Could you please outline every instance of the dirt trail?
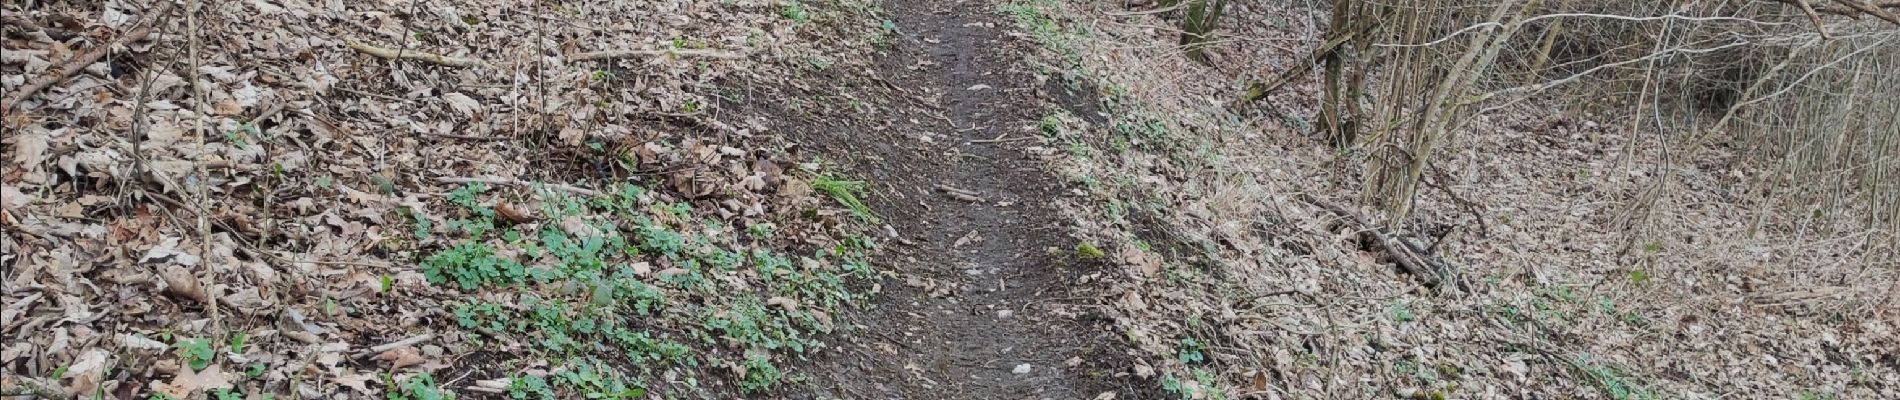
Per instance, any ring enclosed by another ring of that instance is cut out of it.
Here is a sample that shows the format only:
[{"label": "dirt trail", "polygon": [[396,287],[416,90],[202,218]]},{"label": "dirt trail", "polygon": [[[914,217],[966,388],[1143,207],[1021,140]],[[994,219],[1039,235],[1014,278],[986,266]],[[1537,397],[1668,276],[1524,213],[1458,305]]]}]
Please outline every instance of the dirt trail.
[{"label": "dirt trail", "polygon": [[[1107,390],[1127,394],[1129,389],[1108,382],[1127,366],[1116,361],[1113,335],[1074,315],[1055,315],[1051,307],[1080,302],[1066,279],[1088,269],[1071,255],[1075,245],[1052,202],[1066,189],[1021,149],[1036,141],[972,143],[968,141],[1032,135],[1049,96],[1026,70],[1024,44],[1003,34],[1007,26],[984,1],[959,2],[912,0],[885,3],[899,31],[892,50],[878,63],[877,74],[914,97],[941,102],[935,110],[918,110],[890,127],[891,135],[839,133],[845,143],[826,143],[827,153],[851,156],[857,172],[880,187],[871,203],[910,245],[891,243],[879,264],[903,277],[886,283],[879,307],[854,320],[863,327],[811,373],[813,398],[884,398],[1063,399],[1092,398]],[[976,192],[985,202],[967,202],[934,191],[937,184]],[[933,143],[915,139],[927,132],[939,135]],[[1064,365],[1073,357],[1081,363]]]}]

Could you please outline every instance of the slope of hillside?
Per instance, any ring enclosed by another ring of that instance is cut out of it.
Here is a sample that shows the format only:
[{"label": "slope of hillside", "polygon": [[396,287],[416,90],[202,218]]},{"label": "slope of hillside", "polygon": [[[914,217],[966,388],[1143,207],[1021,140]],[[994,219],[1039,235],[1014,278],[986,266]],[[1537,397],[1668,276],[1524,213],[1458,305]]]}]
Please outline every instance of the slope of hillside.
[{"label": "slope of hillside", "polygon": [[998,6],[1044,48],[1043,71],[1085,82],[1073,90],[1102,94],[1101,108],[1049,109],[1047,151],[1062,174],[1086,188],[1087,199],[1066,199],[1062,208],[1124,268],[1100,299],[1154,366],[1153,384],[1191,398],[1727,398],[1885,398],[1900,395],[1900,271],[1893,232],[1867,228],[1858,217],[1877,210],[1840,209],[1846,218],[1771,209],[1743,195],[1754,178],[1773,171],[1718,143],[1694,163],[1669,163],[1663,138],[1630,132],[1626,115],[1549,112],[1577,99],[1545,97],[1474,116],[1428,176],[1412,222],[1398,231],[1446,263],[1452,281],[1440,287],[1396,265],[1365,232],[1375,211],[1359,208],[1365,151],[1335,152],[1314,129],[1321,89],[1318,76],[1296,81],[1259,105],[1236,106],[1248,79],[1267,79],[1302,63],[1307,48],[1321,42],[1324,10],[1232,1],[1204,65],[1182,55],[1174,14],[1106,3],[1016,0]]},{"label": "slope of hillside", "polygon": [[[1547,95],[1477,113],[1434,162],[1410,220],[1393,230],[1374,229],[1376,210],[1360,207],[1369,150],[1337,150],[1318,134],[1319,77],[1301,78],[1256,104],[1235,104],[1250,82],[1300,67],[1324,35],[1325,11],[1274,2],[1232,2],[1201,63],[1183,55],[1178,9],[1139,3],[1048,0],[710,0],[571,2],[494,1],[117,0],[12,2],[1,7],[0,266],[0,395],[51,398],[796,398],[1297,399],[1364,398],[1900,398],[1900,238],[1857,221],[1881,211],[1846,207],[1783,209],[1757,186],[1782,172],[1720,135],[1686,161],[1671,158],[1671,141],[1631,127],[1626,115],[1563,105],[1604,101]],[[1391,258],[1395,236],[1440,262],[1416,273]]]}]

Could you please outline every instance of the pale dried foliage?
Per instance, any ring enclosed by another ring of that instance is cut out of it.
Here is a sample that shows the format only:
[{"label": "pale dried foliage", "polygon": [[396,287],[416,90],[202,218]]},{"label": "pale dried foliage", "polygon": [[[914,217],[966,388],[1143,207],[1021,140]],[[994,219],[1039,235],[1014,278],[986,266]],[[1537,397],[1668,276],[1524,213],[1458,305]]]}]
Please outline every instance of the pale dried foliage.
[{"label": "pale dried foliage", "polygon": [[[1359,146],[1331,152],[1316,124],[1324,79],[1315,72],[1247,109],[1228,108],[1252,80],[1266,80],[1309,62],[1310,49],[1322,42],[1329,10],[1300,2],[1240,1],[1230,3],[1201,65],[1181,55],[1165,12],[1137,14],[1113,3],[1037,2],[1072,28],[1067,47],[1079,49],[1072,75],[1101,88],[1106,121],[1076,125],[1056,142],[1130,136],[1136,150],[1062,158],[1059,146],[1046,152],[1077,179],[1107,183],[1068,207],[1083,233],[1126,248],[1150,247],[1163,263],[1124,254],[1128,270],[1104,297],[1108,309],[1163,376],[1194,382],[1196,370],[1212,371],[1220,390],[1244,398],[1356,398],[1443,393],[1452,398],[1798,398],[1805,395],[1868,398],[1900,397],[1900,368],[1891,360],[1900,343],[1900,265],[1891,223],[1895,147],[1892,27],[1828,17],[1831,40],[1821,41],[1799,11],[1763,2],[1698,2],[1689,10],[1647,2],[1546,2],[1539,9],[1498,12],[1494,1],[1372,3],[1417,8],[1418,34],[1381,36],[1377,44],[1416,44],[1451,38],[1433,46],[1388,46],[1354,50],[1399,58],[1350,66],[1370,72]],[[1431,293],[1353,239],[1357,228],[1299,197],[1306,193],[1346,205],[1359,198],[1382,148],[1413,149],[1423,109],[1451,66],[1474,49],[1495,59],[1451,99],[1429,166],[1397,227],[1411,233],[1448,225],[1460,232],[1439,251],[1473,282],[1473,293]],[[1535,19],[1497,46],[1477,46],[1453,33],[1497,15],[1505,22]],[[1212,342],[1208,363],[1181,362],[1182,338]],[[1146,141],[1121,126],[1165,126],[1169,137]],[[1646,19],[1671,13],[1762,21]],[[1638,20],[1595,17],[1534,18],[1561,13],[1639,16]],[[1730,106],[1741,104],[1726,130],[1714,127]],[[1763,73],[1786,58],[1794,60],[1775,74]],[[1723,77],[1738,65],[1756,73]]]},{"label": "pale dried foliage", "polygon": [[[484,342],[454,328],[448,304],[478,296],[508,303],[522,294],[468,293],[428,283],[415,260],[450,243],[454,177],[553,185],[498,185],[483,206],[530,209],[574,186],[603,187],[636,175],[652,182],[640,205],[698,201],[691,224],[716,219],[727,227],[708,236],[731,237],[738,228],[788,215],[810,215],[836,222],[842,217],[806,189],[780,193],[767,186],[797,180],[773,120],[725,118],[722,103],[742,100],[744,85],[783,85],[818,56],[849,69],[868,59],[869,46],[838,46],[839,41],[861,42],[872,26],[838,24],[842,11],[788,18],[781,3],[756,0],[566,2],[257,0],[187,2],[159,20],[152,37],[111,50],[111,55],[5,111],[3,180],[4,308],[0,369],[7,397],[36,387],[72,397],[102,393],[129,398],[170,380],[194,381],[167,339],[208,338],[227,372],[252,366],[238,393],[301,398],[384,397],[378,375],[479,367],[453,359],[477,350],[522,353],[521,344]],[[84,51],[108,44],[160,0],[6,2],[0,82],[9,95]],[[387,368],[351,353],[422,332],[435,333],[428,363]],[[835,224],[799,223],[781,227],[780,236],[821,248],[834,244]],[[592,51],[631,51],[631,57],[581,61],[567,56]],[[463,65],[416,59],[414,51],[483,62]],[[390,61],[359,52],[350,41],[391,50]],[[523,220],[518,228],[529,233],[564,222]],[[221,382],[189,385],[175,396],[229,386]],[[869,5],[824,1],[828,11]],[[248,346],[223,350],[235,337],[249,337]]]}]

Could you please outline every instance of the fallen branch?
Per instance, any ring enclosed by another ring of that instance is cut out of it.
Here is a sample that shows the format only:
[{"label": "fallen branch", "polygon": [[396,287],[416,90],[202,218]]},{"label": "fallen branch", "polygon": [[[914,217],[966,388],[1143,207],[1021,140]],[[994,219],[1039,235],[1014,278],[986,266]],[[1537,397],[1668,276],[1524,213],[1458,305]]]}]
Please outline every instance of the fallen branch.
[{"label": "fallen branch", "polygon": [[1273,81],[1266,83],[1256,81],[1250,84],[1240,103],[1244,104],[1253,102],[1271,95],[1286,84],[1304,77],[1318,64],[1321,59],[1336,51],[1339,47],[1378,26],[1372,23],[1361,23],[1338,36],[1323,43],[1312,51],[1309,55],[1292,69],[1285,71]]},{"label": "fallen branch", "polygon": [[39,32],[56,41],[66,41],[78,35],[68,30],[41,26],[24,17],[16,15],[9,15],[7,16],[0,16],[0,25],[6,25],[15,26],[26,32]]},{"label": "fallen branch", "polygon": [[737,59],[744,58],[743,54],[718,50],[698,49],[663,49],[659,50],[617,50],[579,53],[573,54],[568,57],[571,61],[585,61],[634,57],[647,57],[665,55],[680,57],[694,57],[724,59]]},{"label": "fallen branch", "polygon": [[440,177],[435,180],[440,183],[453,183],[457,184],[476,183],[517,186],[533,188],[537,186],[561,190],[592,197],[603,196],[601,192],[569,185],[549,183],[537,183],[519,180],[495,178],[465,177]]},{"label": "fallen branch", "polygon": [[952,187],[945,185],[936,185],[935,187],[938,191],[942,192],[951,197],[962,201],[980,203],[985,202],[985,199],[981,197],[978,192]]},{"label": "fallen branch", "polygon": [[479,141],[504,141],[514,139],[509,137],[489,136],[459,135],[461,134],[432,133],[425,133],[425,135],[444,138]]},{"label": "fallen branch", "polygon": [[1349,210],[1311,195],[1301,193],[1300,198],[1309,203],[1319,206],[1348,219],[1360,227],[1362,234],[1371,236],[1395,263],[1408,273],[1420,279],[1429,288],[1438,289],[1445,277],[1435,271],[1431,262],[1425,256],[1414,251],[1412,246],[1401,242],[1383,230],[1370,224]]},{"label": "fallen branch", "polygon": [[136,27],[115,41],[96,46],[85,53],[61,65],[57,71],[37,78],[18,89],[10,96],[0,100],[0,112],[11,112],[20,102],[46,88],[63,81],[104,57],[113,47],[141,40],[151,33],[156,21],[169,14],[175,6],[175,2],[165,1],[141,18]]},{"label": "fallen branch", "polygon": [[1864,0],[1833,0],[1844,7],[1817,6],[1810,3],[1806,0],[1768,0],[1775,2],[1791,5],[1801,8],[1818,26],[1819,20],[1815,15],[1816,12],[1854,18],[1858,18],[1863,14],[1873,15],[1877,18],[1900,26],[1900,18],[1889,12],[1885,9],[1900,9],[1900,1],[1875,2]]},{"label": "fallen branch", "polygon": [[1795,2],[1803,11],[1814,25],[1816,30],[1824,40],[1832,38],[1827,31],[1824,23],[1819,15],[1807,0],[1795,0]]},{"label": "fallen branch", "polygon": [[1011,142],[1038,139],[1041,137],[1035,136],[1021,136],[1023,137],[1008,138],[986,139],[970,140],[966,143],[975,144],[999,143],[1006,142]]},{"label": "fallen branch", "polygon": [[[1900,8],[1900,1],[1891,1],[1880,4],[1875,4],[1866,0],[1835,0],[1838,2],[1856,11],[1873,15],[1878,18],[1900,26],[1900,17],[1886,11],[1887,8]],[[1851,17],[1858,17],[1858,14],[1852,13],[1839,13]]]},{"label": "fallen branch", "polygon": [[413,60],[451,67],[474,67],[488,65],[483,61],[474,59],[453,57],[413,50],[395,50],[377,47],[353,40],[346,40],[347,46],[359,52],[381,58],[395,60]]}]

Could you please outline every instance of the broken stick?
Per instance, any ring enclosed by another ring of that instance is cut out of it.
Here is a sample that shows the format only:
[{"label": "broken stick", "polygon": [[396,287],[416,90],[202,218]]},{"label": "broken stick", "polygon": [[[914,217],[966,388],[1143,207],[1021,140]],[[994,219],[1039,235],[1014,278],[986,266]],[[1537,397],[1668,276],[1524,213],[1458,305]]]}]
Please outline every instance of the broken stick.
[{"label": "broken stick", "polygon": [[694,57],[724,59],[737,59],[744,58],[743,54],[716,50],[700,49],[662,49],[660,50],[624,50],[589,52],[578,53],[570,55],[569,59],[573,61],[584,61],[633,57],[647,57],[665,55],[680,57]]},{"label": "broken stick", "polygon": [[429,333],[409,337],[401,340],[372,347],[365,351],[357,353],[356,357],[360,358],[382,353],[391,350],[413,345],[427,341],[433,338],[435,334]]},{"label": "broken stick", "polygon": [[381,58],[395,60],[413,60],[451,67],[474,67],[488,65],[483,61],[474,59],[453,57],[407,49],[401,50],[394,50],[372,46],[355,40],[346,40],[346,45],[359,52]]},{"label": "broken stick", "polygon": [[1392,260],[1408,273],[1423,281],[1428,288],[1436,289],[1441,285],[1443,277],[1432,268],[1432,264],[1423,255],[1413,251],[1409,245],[1401,242],[1381,229],[1368,223],[1354,213],[1342,207],[1307,194],[1301,194],[1300,197],[1307,202],[1319,206],[1348,219],[1360,227],[1362,234],[1371,235]]},{"label": "broken stick", "polygon": [[977,192],[948,186],[939,184],[934,186],[936,189],[953,198],[964,201],[980,203],[985,201]]}]

